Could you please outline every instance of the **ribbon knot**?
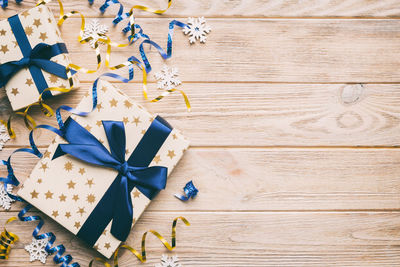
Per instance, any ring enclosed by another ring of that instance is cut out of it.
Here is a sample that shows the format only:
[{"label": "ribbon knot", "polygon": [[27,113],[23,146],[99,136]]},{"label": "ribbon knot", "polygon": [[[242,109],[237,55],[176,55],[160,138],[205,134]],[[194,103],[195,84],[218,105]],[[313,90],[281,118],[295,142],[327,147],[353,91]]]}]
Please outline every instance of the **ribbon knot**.
[{"label": "ribbon knot", "polygon": [[[57,43],[53,45],[49,45],[44,43],[39,43],[22,58],[19,60],[14,61],[10,61],[0,65],[0,87],[4,87],[7,83],[17,72],[26,67],[32,68],[31,67],[40,69],[64,79],[67,79],[66,67],[59,64],[49,60],[54,56],[65,53],[68,53],[67,49],[64,43]],[[72,70],[72,74],[75,74],[77,72]]]},{"label": "ribbon knot", "polygon": [[16,63],[23,67],[25,67],[31,64],[31,58],[29,57],[27,58],[26,57],[22,58],[19,62]]},{"label": "ribbon knot", "polygon": [[123,176],[128,176],[128,172],[130,171],[128,162],[126,160],[125,162],[118,166],[117,169],[119,173]]},{"label": "ribbon knot", "polygon": [[68,154],[76,158],[91,164],[114,169],[119,173],[114,179],[110,186],[79,231],[77,235],[91,245],[94,245],[98,238],[110,221],[112,221],[111,232],[118,240],[125,241],[128,236],[132,226],[133,216],[133,208],[131,196],[131,192],[134,187],[151,200],[160,190],[165,189],[167,177],[167,168],[162,166],[148,166],[170,133],[172,129],[161,117],[156,117],[129,158],[125,161],[126,142],[125,130],[123,122],[117,121],[102,121],[110,149],[110,151],[88,131],[71,118],[68,118],[64,124],[64,133],[63,137],[68,141],[68,144],[59,144],[54,154],[53,159],[57,158],[63,155]]}]

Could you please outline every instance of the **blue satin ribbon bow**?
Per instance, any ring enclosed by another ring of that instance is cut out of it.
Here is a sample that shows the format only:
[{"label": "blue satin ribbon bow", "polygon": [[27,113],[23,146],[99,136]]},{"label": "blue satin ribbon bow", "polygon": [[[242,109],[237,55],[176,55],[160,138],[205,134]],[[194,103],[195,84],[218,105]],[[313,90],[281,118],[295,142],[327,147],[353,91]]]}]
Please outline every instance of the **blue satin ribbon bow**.
[{"label": "blue satin ribbon bow", "polygon": [[68,118],[65,124],[64,138],[70,144],[59,144],[53,157],[55,159],[63,155],[68,154],[76,158],[88,163],[117,170],[118,174],[111,185],[81,228],[77,235],[91,245],[94,245],[98,238],[112,219],[111,234],[121,241],[126,241],[132,226],[133,212],[131,192],[135,187],[151,200],[160,190],[165,189],[167,177],[167,168],[160,166],[147,167],[150,163],[170,133],[173,128],[164,120],[158,116],[154,120],[127,161],[125,158],[125,150],[126,144],[124,123],[119,121],[102,121],[110,149],[110,152],[93,135],[71,118]]},{"label": "blue satin ribbon bow", "polygon": [[44,43],[38,43],[28,54],[28,55],[17,61],[11,61],[0,65],[0,87],[5,86],[10,79],[20,70],[24,68],[34,66],[54,75],[55,75],[64,79],[67,79],[66,68],[59,64],[49,60],[54,56],[65,53],[68,53],[67,49],[64,43],[57,43],[53,45],[49,45]]}]

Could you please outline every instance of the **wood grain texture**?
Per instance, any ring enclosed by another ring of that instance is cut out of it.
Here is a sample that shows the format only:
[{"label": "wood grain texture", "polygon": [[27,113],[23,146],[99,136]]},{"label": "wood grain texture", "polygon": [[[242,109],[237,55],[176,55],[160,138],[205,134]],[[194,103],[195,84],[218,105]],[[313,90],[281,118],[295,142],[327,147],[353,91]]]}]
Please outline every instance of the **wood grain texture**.
[{"label": "wood grain texture", "polygon": [[[296,0],[239,0],[219,1],[205,0],[201,1],[191,0],[181,1],[173,0],[172,7],[162,16],[171,17],[203,16],[212,17],[312,17],[396,17],[400,17],[400,9],[397,0],[304,0],[300,1]],[[98,9],[105,1],[97,0],[92,6],[79,0],[72,0],[68,1],[64,1],[64,5],[67,10],[76,10],[77,6],[86,16],[95,17],[101,16]],[[8,9],[0,13],[0,17],[7,17],[12,15],[24,8],[28,8],[34,6],[37,1],[31,0],[24,0],[23,4],[17,5],[11,0]],[[140,4],[155,8],[165,8],[167,0],[136,0],[134,4]],[[148,13],[139,11],[134,14],[138,17],[154,17],[155,15]],[[112,17],[117,10],[117,6],[109,9],[103,16]],[[133,5],[132,1],[126,0],[122,0],[123,5],[128,9]],[[50,4],[53,8],[54,12],[58,12],[58,6],[55,2]]]},{"label": "wood grain texture", "polygon": [[[399,146],[400,142],[399,130],[400,94],[400,86],[396,84],[280,84],[255,83],[238,84],[224,83],[186,83],[181,86],[192,100],[192,111],[187,113],[182,97],[178,94],[171,95],[157,103],[146,103],[141,93],[141,85],[137,83],[127,84],[114,84],[155,114],[160,114],[171,122],[173,126],[181,130],[190,139],[193,146],[340,146]],[[92,85],[84,82],[81,89],[57,98],[48,102],[54,107],[64,104],[75,106]],[[9,144],[16,145],[25,145],[28,132],[24,127],[22,119],[18,118],[14,124],[19,136]],[[38,145],[48,145],[54,133],[41,130],[35,134]],[[38,109],[32,113],[39,123],[55,124],[55,118],[48,118],[40,114]],[[6,116],[11,110],[6,97],[3,93],[0,98],[2,116]],[[150,84],[152,96],[160,92],[155,89],[155,84]]]},{"label": "wood grain texture", "polygon": [[[213,149],[199,148],[189,150],[171,175],[167,187],[152,203],[149,210],[158,211],[255,211],[322,210],[400,210],[400,182],[396,175],[400,172],[400,151],[396,149],[280,149]],[[27,177],[37,160],[25,153],[16,155],[13,162],[16,176],[22,181]],[[194,180],[201,193],[196,201],[185,203],[176,200],[173,196],[177,192],[181,193],[184,185],[190,178]],[[13,209],[18,211],[23,205],[14,205]],[[7,149],[5,154],[11,150]]]},{"label": "wood grain texture", "polygon": [[[292,20],[282,19],[209,19],[208,23],[212,26],[212,34],[209,34],[207,45],[198,44],[189,45],[186,36],[177,29],[174,35],[173,57],[167,62],[181,69],[181,81],[200,82],[269,82],[280,83],[284,82],[297,83],[373,83],[400,82],[400,74],[396,67],[399,60],[400,46],[398,39],[400,35],[400,20],[389,19],[367,20],[315,19],[311,20],[301,19]],[[96,68],[94,53],[90,47],[77,42],[78,31],[69,31],[68,29],[79,29],[80,19],[72,18],[62,26],[62,35],[69,48],[73,62],[92,68]],[[143,18],[139,23],[151,36],[152,40],[158,43],[165,49],[169,19],[163,18]],[[126,49],[113,49],[112,64],[123,62],[130,56],[134,55],[140,58],[138,44],[132,46],[132,50]],[[161,67],[162,59],[154,47],[148,54],[155,71]],[[109,34],[115,42],[125,41],[118,27]],[[93,81],[97,75],[81,74],[81,81]],[[103,20],[110,25],[112,18]],[[153,75],[148,76],[154,81]],[[90,52],[94,56],[87,56]]]},{"label": "wood grain texture", "polygon": [[[306,266],[398,266],[399,256],[399,226],[400,214],[396,212],[368,213],[359,212],[353,213],[345,212],[341,213],[331,212],[324,213],[292,212],[276,213],[262,212],[230,213],[222,212],[213,213],[201,212],[145,212],[133,230],[126,243],[139,249],[141,234],[149,229],[155,229],[170,239],[170,224],[175,216],[183,215],[193,224],[189,227],[179,223],[177,233],[177,248],[172,254],[176,254],[180,257],[183,266]],[[67,246],[69,251],[83,266],[87,266],[90,257],[99,256],[71,234],[63,230],[49,218],[46,218],[46,230],[57,232],[58,242]],[[28,256],[22,249],[24,245],[30,242],[29,235],[33,228],[33,224],[18,222],[8,228],[19,233],[22,239],[15,247],[8,262],[8,266],[43,266],[37,262],[27,265]],[[159,256],[167,251],[154,236],[148,236],[147,246],[149,261],[145,264],[140,264],[136,258],[126,252],[122,254],[119,266],[152,266],[159,261]],[[0,221],[4,222],[6,218],[2,212]],[[48,258],[48,266],[55,266]]]},{"label": "wood grain texture", "polygon": [[[192,145],[170,177],[167,188],[151,204],[131,233],[128,243],[138,249],[140,236],[145,230],[156,229],[169,238],[172,218],[183,215],[191,221],[192,227],[178,226],[178,248],[169,255],[178,254],[183,266],[294,266],[400,266],[400,181],[398,177],[400,162],[399,135],[400,73],[398,69],[400,46],[400,7],[397,0],[241,0],[213,1],[177,0],[164,16],[159,16],[143,12],[136,12],[137,21],[154,41],[165,47],[169,20],[175,18],[182,20],[189,16],[206,16],[212,30],[205,45],[189,45],[187,38],[177,29],[174,34],[173,57],[166,62],[179,68],[184,89],[191,98],[193,109],[188,114],[180,96],[174,94],[156,104],[145,102],[141,94],[140,72],[136,72],[135,82],[128,84],[114,83],[151,112],[161,115],[188,137]],[[71,17],[60,29],[74,62],[93,69],[96,64],[91,48],[76,41],[81,20]],[[44,231],[54,231],[57,236],[57,244],[63,243],[75,259],[85,266],[98,254],[46,216]],[[29,241],[34,224],[14,222],[9,227],[22,237],[12,251],[9,260],[0,263],[6,267],[44,266],[37,262],[31,263],[23,248]],[[88,18],[97,18],[109,26],[117,7],[113,7],[102,16],[97,10],[103,1],[96,1],[92,7],[84,0],[71,0],[64,3],[67,12],[78,7]],[[141,264],[125,251],[118,266],[154,266],[166,250],[154,237],[148,236],[148,263]],[[97,76],[81,74],[81,89],[50,100],[49,104],[54,107],[64,104],[75,106]],[[21,119],[16,119],[14,126],[19,135],[0,152],[0,159],[8,157],[12,150],[27,145],[27,132]],[[17,154],[13,159],[16,175],[23,181],[38,160],[27,154]],[[181,203],[173,197],[192,178],[200,191],[198,197],[188,203]],[[129,48],[113,50],[111,65],[124,61],[131,55],[139,56],[137,43]],[[34,0],[25,0],[20,6],[11,1],[9,8],[0,12],[0,18],[5,18],[34,5]],[[159,70],[164,62],[155,50],[145,46],[154,72]],[[52,140],[52,133],[39,131],[34,134],[38,145],[44,149]],[[6,117],[11,111],[5,93],[0,91],[0,117]],[[0,225],[22,208],[22,204],[14,204],[10,212],[0,211]],[[139,0],[134,3],[163,8],[167,2],[162,0]],[[120,32],[122,24],[109,31],[113,41],[124,42],[125,38]],[[32,113],[39,123],[55,123],[54,118],[45,118],[36,110]],[[158,94],[152,72],[149,76],[151,96]],[[58,12],[57,4],[51,3],[54,12]],[[49,257],[47,266],[55,266]],[[121,0],[128,7],[132,1]]]}]

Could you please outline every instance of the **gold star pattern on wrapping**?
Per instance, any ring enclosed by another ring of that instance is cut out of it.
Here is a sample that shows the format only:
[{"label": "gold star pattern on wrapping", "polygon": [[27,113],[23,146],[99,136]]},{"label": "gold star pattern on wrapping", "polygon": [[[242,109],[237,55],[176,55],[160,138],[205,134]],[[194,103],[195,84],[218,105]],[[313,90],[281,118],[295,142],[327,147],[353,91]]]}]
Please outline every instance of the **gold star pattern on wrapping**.
[{"label": "gold star pattern on wrapping", "polygon": [[65,215],[66,218],[70,218],[71,217],[71,213],[70,212],[66,212]]},{"label": "gold star pattern on wrapping", "polygon": [[60,202],[65,202],[67,197],[68,196],[66,196],[63,194],[62,194],[59,196]]},{"label": "gold star pattern on wrapping", "polygon": [[45,193],[46,199],[52,199],[53,193],[52,192],[48,190],[48,191],[49,192]]},{"label": "gold star pattern on wrapping", "polygon": [[76,194],[75,195],[74,194],[72,198],[75,202],[79,200],[79,196]]},{"label": "gold star pattern on wrapping", "polygon": [[64,169],[69,172],[70,171],[72,170],[73,166],[72,162],[69,161],[64,164]]},{"label": "gold star pattern on wrapping", "polygon": [[107,229],[106,229],[101,233],[104,235],[108,234],[107,233]]},{"label": "gold star pattern on wrapping", "polygon": [[93,204],[95,201],[95,196],[93,194],[89,194],[87,197],[87,202],[91,204]]},{"label": "gold star pattern on wrapping", "polygon": [[139,198],[140,194],[140,193],[136,188],[133,194],[134,196],[134,198]]},{"label": "gold star pattern on wrapping", "polygon": [[59,214],[57,210],[52,212],[52,216],[56,218]]},{"label": "gold star pattern on wrapping", "polygon": [[5,54],[7,54],[5,53],[9,51],[9,50],[7,46],[8,45],[1,45],[1,47],[0,51],[1,51]]},{"label": "gold star pattern on wrapping", "polygon": [[90,132],[92,128],[91,126],[87,124],[84,128],[88,131]]},{"label": "gold star pattern on wrapping", "polygon": [[1,31],[0,29],[0,35],[5,36],[6,32],[3,28]]},{"label": "gold star pattern on wrapping", "polygon": [[104,141],[100,138],[97,140],[102,144],[104,145]]},{"label": "gold star pattern on wrapping", "polygon": [[38,198],[39,193],[34,190],[29,194],[31,194],[31,198],[34,199],[34,198]]},{"label": "gold star pattern on wrapping", "polygon": [[38,9],[39,12],[42,12],[42,8],[40,6]]},{"label": "gold star pattern on wrapping", "polygon": [[84,215],[82,214],[86,212],[84,208],[83,206],[83,208],[79,208],[77,212],[78,213],[82,216]]},{"label": "gold star pattern on wrapping", "polygon": [[29,36],[31,36],[33,32],[33,28],[29,26],[26,26],[24,30],[26,35]]},{"label": "gold star pattern on wrapping", "polygon": [[50,158],[51,153],[48,151],[46,151],[43,155],[44,158]]},{"label": "gold star pattern on wrapping", "polygon": [[128,100],[125,100],[124,102],[124,106],[129,109],[134,105]]},{"label": "gold star pattern on wrapping", "polygon": [[97,244],[93,246],[94,249],[98,251],[99,249],[98,244]]},{"label": "gold star pattern on wrapping", "polygon": [[49,37],[47,37],[47,33],[46,32],[42,33],[41,31],[39,39],[42,39],[44,43],[44,41]]},{"label": "gold star pattern on wrapping", "polygon": [[18,93],[19,94],[18,88],[12,88],[11,94],[12,93],[15,97]]},{"label": "gold star pattern on wrapping", "polygon": [[27,78],[25,84],[28,84],[26,85],[31,86],[33,83],[32,79],[28,78],[28,80]]},{"label": "gold star pattern on wrapping", "polygon": [[107,87],[104,86],[100,89],[105,93],[107,91]]},{"label": "gold star pattern on wrapping", "polygon": [[117,107],[118,100],[117,102],[117,99],[116,101],[114,97],[113,99],[109,101],[110,103],[110,107]]},{"label": "gold star pattern on wrapping", "polygon": [[98,103],[97,106],[98,112],[100,112],[100,111],[103,107],[102,108],[102,103]]},{"label": "gold star pattern on wrapping", "polygon": [[25,18],[29,16],[30,14],[29,15],[29,10],[27,10],[21,13],[21,15],[25,17]]},{"label": "gold star pattern on wrapping", "polygon": [[129,149],[125,149],[125,154],[129,154]]},{"label": "gold star pattern on wrapping", "polygon": [[139,117],[134,117],[134,119],[132,122],[133,124],[134,122],[137,127],[140,122],[141,122]]},{"label": "gold star pattern on wrapping", "polygon": [[174,132],[173,137],[174,140],[177,139],[177,136]]},{"label": "gold star pattern on wrapping", "polygon": [[160,155],[156,155],[153,159],[153,160],[157,165],[161,160]]},{"label": "gold star pattern on wrapping", "polygon": [[109,245],[111,244],[107,242],[107,243],[104,244],[104,247],[108,250],[111,246]]},{"label": "gold star pattern on wrapping", "polygon": [[74,227],[78,229],[81,227],[81,226],[80,222],[75,222]]},{"label": "gold star pattern on wrapping", "polygon": [[49,79],[50,82],[52,83],[56,83],[58,81],[58,77],[56,75],[50,74]]},{"label": "gold star pattern on wrapping", "polygon": [[70,182],[67,183],[68,187],[68,189],[75,189],[76,182],[75,184],[71,179]]},{"label": "gold star pattern on wrapping", "polygon": [[102,121],[100,120],[99,119],[96,123],[97,126],[100,127],[102,126]]},{"label": "gold star pattern on wrapping", "polygon": [[168,157],[172,158],[171,159],[176,156],[174,152],[174,150],[168,150]]},{"label": "gold star pattern on wrapping", "polygon": [[92,185],[94,185],[93,179],[87,179],[86,185],[90,186],[89,187],[90,189]]},{"label": "gold star pattern on wrapping", "polygon": [[47,163],[41,163],[41,165],[40,169],[43,169],[43,171],[46,171],[47,167],[48,169]]},{"label": "gold star pattern on wrapping", "polygon": [[39,178],[37,181],[38,184],[41,184],[42,183],[42,179]]},{"label": "gold star pattern on wrapping", "polygon": [[141,132],[141,133],[143,136],[146,132],[147,131],[143,129]]},{"label": "gold star pattern on wrapping", "polygon": [[85,168],[80,168],[79,171],[80,174],[83,175],[84,175],[85,171],[86,173]]},{"label": "gold star pattern on wrapping", "polygon": [[128,117],[123,117],[123,120],[122,120],[124,124],[127,124],[129,121]]},{"label": "gold star pattern on wrapping", "polygon": [[18,42],[17,41],[13,41],[14,45],[14,49],[15,48],[18,46]]},{"label": "gold star pattern on wrapping", "polygon": [[34,19],[34,21],[33,25],[37,27],[38,28],[41,24],[42,26],[40,19]]}]

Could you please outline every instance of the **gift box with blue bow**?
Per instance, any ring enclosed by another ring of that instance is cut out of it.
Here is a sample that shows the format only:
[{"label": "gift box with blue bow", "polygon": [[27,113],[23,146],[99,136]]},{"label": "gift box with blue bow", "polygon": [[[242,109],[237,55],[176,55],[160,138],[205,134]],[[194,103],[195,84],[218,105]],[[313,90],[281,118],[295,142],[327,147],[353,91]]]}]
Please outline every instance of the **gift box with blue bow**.
[{"label": "gift box with blue bow", "polygon": [[[151,201],[167,184],[167,178],[185,152],[189,144],[180,132],[167,123],[163,118],[149,114],[146,110],[107,82],[100,81],[99,101],[96,109],[86,117],[72,116],[65,121],[64,138],[57,136],[36,166],[17,194],[22,197],[107,257],[110,258],[121,242],[126,240],[132,227]],[[91,96],[86,96],[78,106],[78,110],[89,110],[91,105]]]},{"label": "gift box with blue bow", "polygon": [[[70,88],[65,68],[70,62],[67,49],[62,39],[54,18],[48,7],[41,5],[0,21],[0,88],[5,87],[5,89],[13,110],[18,110],[38,101],[40,95],[47,87],[53,87]],[[62,93],[58,91],[45,91],[42,96],[44,100],[55,95]],[[78,86],[78,79],[73,75],[74,88]]]}]

